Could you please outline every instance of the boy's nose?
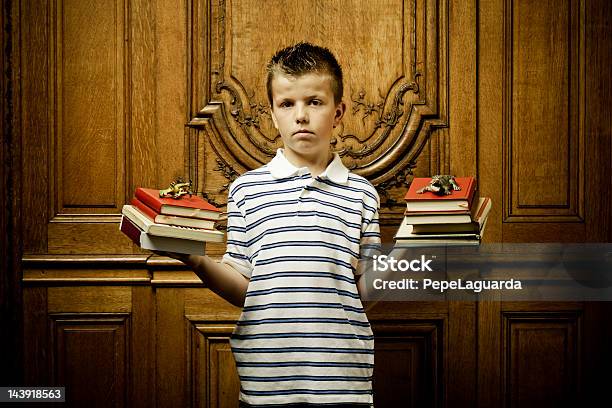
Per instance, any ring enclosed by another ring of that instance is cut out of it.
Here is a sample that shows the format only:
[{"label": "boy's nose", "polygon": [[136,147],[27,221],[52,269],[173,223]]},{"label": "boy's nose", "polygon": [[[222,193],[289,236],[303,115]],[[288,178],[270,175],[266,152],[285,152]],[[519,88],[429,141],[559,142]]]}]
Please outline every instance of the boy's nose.
[{"label": "boy's nose", "polygon": [[308,121],[308,116],[305,108],[300,108],[299,106],[296,110],[296,123],[307,123]]}]

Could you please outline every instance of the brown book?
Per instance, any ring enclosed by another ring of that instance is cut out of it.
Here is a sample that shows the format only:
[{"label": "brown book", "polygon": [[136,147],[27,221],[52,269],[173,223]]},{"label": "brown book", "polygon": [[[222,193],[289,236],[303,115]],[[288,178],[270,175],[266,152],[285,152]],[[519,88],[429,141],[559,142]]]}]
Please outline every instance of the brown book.
[{"label": "brown book", "polygon": [[430,234],[453,233],[472,233],[479,234],[489,214],[491,207],[491,200],[487,197],[481,197],[479,201],[471,221],[464,223],[442,223],[420,224],[413,224],[412,233],[415,234]]}]

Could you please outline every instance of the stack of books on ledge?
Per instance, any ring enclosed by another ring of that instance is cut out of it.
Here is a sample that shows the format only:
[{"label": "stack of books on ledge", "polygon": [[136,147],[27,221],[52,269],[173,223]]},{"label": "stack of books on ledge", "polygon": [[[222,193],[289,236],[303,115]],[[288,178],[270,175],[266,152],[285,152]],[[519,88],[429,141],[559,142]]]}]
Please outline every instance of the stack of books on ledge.
[{"label": "stack of books on ledge", "polygon": [[164,197],[160,197],[159,190],[144,188],[137,188],[130,204],[123,206],[120,230],[139,246],[144,249],[203,255],[205,255],[205,242],[222,242],[225,234],[214,229],[215,223],[220,217],[221,211],[200,197],[194,195],[190,196],[185,195],[177,199]]},{"label": "stack of books on ledge", "polygon": [[416,193],[431,182],[432,178],[415,178],[411,184],[405,198],[407,206],[404,218],[394,238],[397,245],[479,245],[491,207],[491,200],[487,197],[479,197],[476,188],[476,181],[474,177],[458,177],[454,179],[462,190],[454,190],[448,195],[438,195],[432,192]]}]

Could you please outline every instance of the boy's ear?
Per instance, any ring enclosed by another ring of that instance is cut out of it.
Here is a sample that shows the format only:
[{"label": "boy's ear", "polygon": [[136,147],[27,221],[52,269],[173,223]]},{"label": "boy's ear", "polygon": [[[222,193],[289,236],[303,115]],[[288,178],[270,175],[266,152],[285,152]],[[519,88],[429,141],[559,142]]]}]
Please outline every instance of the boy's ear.
[{"label": "boy's ear", "polygon": [[271,105],[270,108],[270,112],[273,123],[275,128],[278,130],[278,125],[277,120],[275,116],[274,110],[273,109]]},{"label": "boy's ear", "polygon": [[343,101],[336,106],[336,107],[334,119],[334,128],[338,126],[340,123],[345,113],[346,109],[346,105]]}]

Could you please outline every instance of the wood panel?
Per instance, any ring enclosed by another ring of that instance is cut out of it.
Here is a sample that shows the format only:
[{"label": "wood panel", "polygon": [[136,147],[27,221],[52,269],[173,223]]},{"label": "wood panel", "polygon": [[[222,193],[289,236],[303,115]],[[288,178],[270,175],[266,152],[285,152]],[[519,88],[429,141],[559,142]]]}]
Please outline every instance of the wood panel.
[{"label": "wood panel", "polygon": [[477,305],[477,324],[478,328],[477,343],[478,350],[477,397],[477,407],[498,407],[502,406],[501,357],[501,335],[502,331],[501,322],[501,301],[480,301]]},{"label": "wood panel", "polygon": [[[611,209],[612,195],[612,140],[612,111],[609,107],[612,103],[612,81],[610,81],[610,67],[612,59],[612,49],[609,45],[612,38],[612,31],[609,23],[612,19],[612,2],[600,0],[601,1],[589,1],[586,6],[586,31],[585,35],[587,68],[586,79],[586,105],[588,109],[586,113],[585,133],[588,137],[586,144],[586,160],[588,173],[586,179],[586,217],[587,223],[585,240],[589,242],[612,242],[612,213]],[[591,167],[594,171],[588,171]]]},{"label": "wood panel", "polygon": [[[127,3],[122,0],[88,3],[64,0],[52,0],[47,7],[49,44],[46,51],[48,60],[46,72],[49,84],[46,120],[49,150],[48,184],[49,190],[47,238],[47,251],[51,253],[82,253],[88,251],[98,253],[129,252],[130,248],[117,232],[116,223],[126,195],[126,143],[130,142],[126,119],[126,107],[129,101],[125,85],[129,77],[130,63],[125,40],[128,26]],[[100,242],[93,251],[90,242]],[[36,227],[44,228],[45,224]]]},{"label": "wood panel", "polygon": [[139,365],[133,365],[129,353],[133,346],[130,341],[131,335],[132,288],[105,286],[93,288],[76,286],[74,287],[51,287],[46,290],[46,315],[37,317],[48,323],[49,348],[51,352],[45,359],[50,365],[51,384],[65,384],[67,391],[67,402],[72,405],[117,406],[129,406],[130,368],[136,369]]},{"label": "wood panel", "polygon": [[506,0],[504,12],[505,23],[504,54],[505,63],[504,80],[504,158],[505,162],[504,179],[506,196],[504,218],[505,222],[526,221],[581,221],[584,217],[584,112],[585,61],[584,26],[584,2],[577,0],[560,0],[549,2],[548,7],[536,7],[536,2]]},{"label": "wood panel", "polygon": [[130,287],[120,287],[104,286],[93,289],[86,287],[77,286],[73,287],[52,287],[48,288],[48,309],[49,313],[79,312],[80,313],[113,312],[118,313],[131,311],[132,291]]},{"label": "wood panel", "polygon": [[72,406],[112,407],[123,407],[128,405],[129,335],[129,320],[127,315],[83,315],[51,314],[51,333],[53,346],[51,358],[53,370],[52,384],[60,384],[66,387],[66,402]]},{"label": "wood panel", "polygon": [[534,312],[506,313],[502,315],[504,330],[503,350],[504,407],[548,407],[573,406],[579,403],[581,351],[580,336],[581,316],[576,313]]},{"label": "wood panel", "polygon": [[48,0],[36,5],[29,3],[20,9],[20,27],[27,27],[14,43],[25,57],[19,60],[24,90],[20,98],[23,114],[19,129],[23,137],[25,174],[24,209],[29,215],[24,223],[25,236],[30,237],[24,245],[25,253],[88,254],[140,253],[118,230],[120,208],[131,197],[134,186],[162,187],[178,176],[185,176],[184,146],[187,135],[184,125],[187,120],[186,77],[175,73],[186,71],[186,26],[187,3],[162,0],[151,2],[124,0],[110,0],[93,4],[64,0]]},{"label": "wood panel", "polygon": [[129,129],[131,142],[127,154],[128,170],[127,191],[131,195],[135,187],[144,186],[159,188],[167,187],[170,181],[179,176],[186,176],[185,170],[186,164],[185,149],[187,133],[184,126],[188,119],[186,67],[189,55],[189,48],[186,41],[189,30],[187,18],[191,5],[189,1],[157,0],[153,2],[145,0],[130,0],[129,8],[130,78],[130,86]]},{"label": "wood panel", "polygon": [[[471,175],[476,177],[479,182],[478,141],[477,123],[478,63],[476,25],[478,14],[477,0],[449,2],[449,30],[448,41],[449,77],[443,80],[448,81],[449,95],[449,128],[435,131],[444,135],[441,142],[448,145],[439,149],[441,154],[440,161],[441,167],[437,169],[431,168],[426,175],[443,174],[453,174],[457,176]],[[445,47],[439,47],[442,52]]]},{"label": "wood panel", "polygon": [[477,130],[478,134],[477,155],[477,161],[479,180],[479,193],[483,196],[489,196],[494,204],[491,209],[484,238],[484,242],[502,242],[503,236],[503,206],[504,198],[502,162],[503,158],[502,151],[503,120],[502,109],[503,104],[502,89],[502,78],[501,74],[504,67],[503,51],[504,47],[504,21],[503,4],[501,0],[495,1],[479,2],[477,6],[479,18],[477,24],[478,42],[477,113]]},{"label": "wood panel", "polygon": [[[155,313],[156,369],[156,399],[158,407],[191,406],[236,406],[238,395],[238,379],[233,359],[229,350],[229,336],[240,313],[239,309],[220,298],[209,289],[201,288],[179,288],[186,285],[187,277],[175,271],[155,271],[154,276],[156,309]],[[169,279],[171,273],[178,274],[178,279]],[[187,285],[193,286],[193,282]]]},{"label": "wood panel", "polygon": [[154,296],[151,287],[105,286],[55,286],[51,288],[27,285],[24,291],[24,302],[26,306],[23,312],[25,337],[24,348],[25,383],[31,385],[62,385],[67,387],[68,402],[73,406],[151,406],[155,401],[155,319]]},{"label": "wood panel", "polygon": [[220,324],[215,322],[201,322],[191,321],[191,330],[190,367],[192,390],[191,406],[200,407],[237,408],[240,385],[234,359],[231,350],[229,339],[235,325],[231,323]]},{"label": "wood panel", "polygon": [[33,287],[23,289],[23,301],[24,305],[23,314],[23,328],[24,332],[23,359],[24,375],[23,380],[24,384],[30,385],[45,384],[51,384],[51,366],[49,358],[51,351],[49,348],[50,338],[50,333],[48,321],[47,300],[47,287]]},{"label": "wood panel", "polygon": [[49,186],[50,163],[48,159],[50,153],[48,107],[51,103],[48,92],[50,87],[48,74],[49,42],[50,42],[47,11],[49,5],[43,0],[35,3],[23,4],[19,9],[19,14],[15,16],[20,31],[18,36],[13,38],[13,44],[18,47],[21,57],[19,69],[21,73],[20,83],[21,87],[21,95],[17,101],[21,110],[19,132],[21,136],[22,158],[22,172],[21,182],[24,187],[23,195],[24,199],[21,210],[27,216],[23,218],[23,236],[28,238],[23,241],[24,253],[45,253],[47,249],[47,234]]},{"label": "wood panel", "polygon": [[[609,112],[606,120],[598,107],[612,103],[612,95],[606,80],[609,75],[596,64],[609,58],[609,52],[599,45],[610,41],[611,31],[600,23],[611,13],[606,2],[556,1],[545,7],[539,2],[498,1],[479,3],[478,40],[478,156],[481,194],[490,196],[494,203],[484,240],[492,242],[576,242],[609,240],[610,210],[608,192],[612,183],[610,178],[602,179],[609,171],[611,153]],[[597,103],[586,103],[595,96]]]},{"label": "wood panel", "polygon": [[187,370],[190,375],[189,385],[191,406],[212,407],[238,407],[239,380],[229,341],[230,336],[240,315],[240,309],[230,304],[208,289],[198,291],[190,290],[185,293],[184,302],[184,318],[188,327],[189,334],[187,347],[189,356]]},{"label": "wood panel", "polygon": [[446,407],[477,407],[478,361],[478,335],[477,314],[478,310],[476,302],[449,302],[447,346],[443,360],[446,368],[446,375],[439,376],[443,382],[446,399]]},{"label": "wood panel", "polygon": [[[53,167],[50,176],[53,181],[51,217],[69,213],[110,212],[117,213],[125,195],[124,165],[124,153],[126,137],[124,114],[125,95],[124,80],[129,70],[124,44],[126,25],[123,0],[116,0],[90,3],[66,0],[51,1],[51,43],[49,53],[50,61],[48,75],[51,86],[49,112]],[[103,179],[98,174],[108,174]]]},{"label": "wood panel", "polygon": [[190,382],[187,377],[187,357],[186,346],[188,342],[186,333],[188,328],[184,315],[184,293],[194,289],[189,290],[174,288],[161,288],[156,291],[156,298],[155,317],[156,321],[155,332],[156,354],[155,386],[157,407],[163,407],[188,406],[190,398]]},{"label": "wood panel", "polygon": [[444,344],[443,340],[445,328],[442,320],[417,320],[408,322],[372,322],[372,328],[375,338],[374,399],[376,406],[387,407],[435,407],[444,405],[444,400],[442,396],[442,381],[443,371],[442,367]]},{"label": "wood panel", "polygon": [[130,329],[131,349],[129,363],[129,406],[137,408],[156,407],[157,391],[155,385],[156,359],[156,328],[155,297],[154,290],[149,286],[132,287],[132,312],[130,316]]}]

